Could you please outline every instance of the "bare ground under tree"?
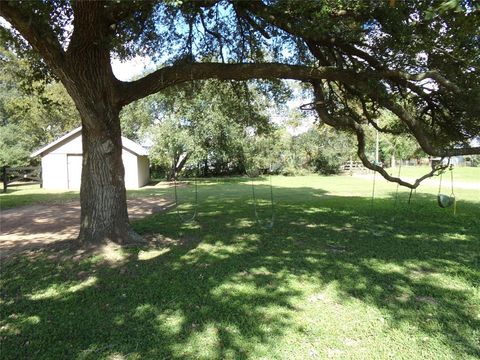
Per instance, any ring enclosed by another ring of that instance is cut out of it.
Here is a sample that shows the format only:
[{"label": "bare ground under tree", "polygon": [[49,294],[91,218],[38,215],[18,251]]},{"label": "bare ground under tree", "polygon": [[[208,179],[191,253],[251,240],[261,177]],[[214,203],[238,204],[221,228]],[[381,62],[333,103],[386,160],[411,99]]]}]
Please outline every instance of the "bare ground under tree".
[{"label": "bare ground under tree", "polygon": [[[0,212],[0,259],[4,259],[10,256],[24,251],[37,250],[47,247],[58,246],[73,246],[79,233],[80,213],[80,205],[78,201],[59,204],[43,204],[26,206],[10,209]],[[130,220],[134,220],[166,209],[173,204],[170,200],[159,198],[138,198],[127,200]]]}]

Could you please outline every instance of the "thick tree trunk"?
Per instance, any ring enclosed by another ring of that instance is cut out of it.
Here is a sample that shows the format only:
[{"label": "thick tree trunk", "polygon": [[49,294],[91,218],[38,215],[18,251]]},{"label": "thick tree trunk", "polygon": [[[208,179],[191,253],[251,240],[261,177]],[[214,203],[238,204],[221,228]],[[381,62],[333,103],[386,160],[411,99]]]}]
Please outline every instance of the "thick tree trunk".
[{"label": "thick tree trunk", "polygon": [[[121,133],[119,115],[120,107],[116,106],[109,96],[105,97],[92,91],[81,91],[83,95],[74,98],[82,120],[82,134],[83,156],[81,189],[80,193],[81,209],[81,217],[79,241],[86,244],[96,244],[111,241],[120,244],[132,244],[140,242],[142,238],[132,230],[128,217],[122,155]],[[89,89],[95,88],[98,84],[91,80]],[[80,82],[76,80],[77,88]]]},{"label": "thick tree trunk", "polygon": [[[80,192],[81,214],[79,241],[85,244],[96,244],[111,241],[121,244],[128,244],[137,243],[142,239],[131,228],[128,217],[126,198],[126,192],[124,180],[124,168],[122,158],[122,149],[119,113],[119,108],[103,97],[90,91],[90,95],[83,92],[82,96],[73,96],[82,119],[82,135],[83,155],[81,188]],[[92,82],[91,89],[96,85]],[[78,87],[79,81],[75,81]]]},{"label": "thick tree trunk", "polygon": [[124,179],[124,169],[122,159],[122,150],[119,121],[115,126],[103,130],[87,128],[84,124],[83,133],[83,165],[81,191],[80,195],[81,203],[81,219],[79,240],[83,243],[101,243],[109,240],[120,244],[126,244],[138,241],[140,237],[133,232],[129,222],[126,203],[126,193]]},{"label": "thick tree trunk", "polygon": [[183,169],[189,157],[188,153],[182,157],[182,154],[178,155],[175,155],[172,161],[169,172],[167,175],[167,180],[171,181],[172,180],[178,180],[178,175]]},{"label": "thick tree trunk", "polygon": [[[179,157],[175,166],[175,170],[177,174],[181,172],[183,169],[189,157],[189,155],[188,153],[186,154],[181,154]],[[183,157],[181,156],[183,155]]]},{"label": "thick tree trunk", "polygon": [[82,119],[83,158],[80,198],[81,204],[81,219],[79,241],[86,244],[92,244],[112,241],[121,244],[138,243],[142,238],[131,229],[128,217],[125,186],[119,113],[121,109],[118,87],[119,82],[113,75],[110,63],[110,53],[107,44],[108,27],[102,20],[103,5],[99,2],[79,2],[74,4],[75,18],[75,27],[66,56],[66,63],[62,81],[73,99]]}]

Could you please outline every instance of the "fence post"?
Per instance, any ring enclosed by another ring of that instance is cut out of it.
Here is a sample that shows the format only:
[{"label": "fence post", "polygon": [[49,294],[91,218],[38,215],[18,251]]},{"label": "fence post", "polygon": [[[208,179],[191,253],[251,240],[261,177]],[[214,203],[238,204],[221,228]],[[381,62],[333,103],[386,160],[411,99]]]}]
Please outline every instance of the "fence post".
[{"label": "fence post", "polygon": [[2,174],[3,188],[3,192],[6,193],[7,191],[8,180],[7,173],[7,168],[8,167],[4,166],[2,168]]}]

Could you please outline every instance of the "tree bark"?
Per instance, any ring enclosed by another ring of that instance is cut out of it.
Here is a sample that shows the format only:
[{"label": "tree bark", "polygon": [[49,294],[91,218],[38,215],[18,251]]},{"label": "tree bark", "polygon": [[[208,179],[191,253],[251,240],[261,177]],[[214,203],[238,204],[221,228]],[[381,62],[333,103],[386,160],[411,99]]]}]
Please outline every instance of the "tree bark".
[{"label": "tree bark", "polygon": [[[111,241],[121,244],[130,244],[139,242],[142,238],[133,232],[129,222],[126,199],[126,192],[124,180],[124,168],[122,158],[122,148],[120,122],[119,115],[120,107],[115,104],[114,97],[111,89],[102,86],[98,75],[99,69],[89,69],[84,64],[82,76],[74,76],[75,87],[69,91],[79,111],[82,122],[82,140],[83,152],[82,177],[80,193],[81,211],[81,217],[79,241],[86,244],[96,244]],[[95,89],[102,89],[99,94]]]},{"label": "tree bark", "polygon": [[[121,244],[127,244],[139,240],[139,236],[132,231],[129,221],[126,203],[126,193],[124,179],[124,169],[122,159],[122,148],[119,121],[114,126],[101,130],[100,127],[92,128],[84,126],[83,131],[83,167],[80,197],[81,201],[81,219],[79,240],[83,243],[101,243],[109,240]],[[102,123],[102,119],[98,119],[98,124]]]},{"label": "tree bark", "polygon": [[[189,153],[187,153],[185,154],[181,154],[178,159],[175,165],[175,171],[177,174],[182,171],[189,157]],[[183,155],[183,157],[181,156]]]},{"label": "tree bark", "polygon": [[91,1],[77,1],[72,3],[74,14],[74,27],[68,48],[65,52],[49,25],[38,21],[33,12],[24,7],[17,7],[15,2],[4,3],[0,8],[0,12],[25,38],[41,56],[62,82],[75,103],[82,121],[83,160],[80,196],[81,208],[81,219],[79,239],[82,243],[100,243],[110,240],[120,244],[137,243],[141,238],[133,232],[129,222],[127,210],[119,114],[121,109],[119,90],[120,81],[115,78],[111,69],[109,43],[110,29],[105,10],[104,3]]},{"label": "tree bark", "polygon": [[[121,244],[137,243],[141,238],[132,229],[129,222],[127,209],[119,113],[121,109],[118,88],[119,81],[114,77],[110,62],[110,50],[105,46],[108,30],[100,20],[102,3],[75,3],[74,11],[76,23],[66,55],[66,76],[62,81],[75,103],[82,121],[82,135],[83,155],[81,188],[80,192],[81,214],[79,241],[88,244],[112,241]],[[95,11],[90,7],[100,7]]]}]

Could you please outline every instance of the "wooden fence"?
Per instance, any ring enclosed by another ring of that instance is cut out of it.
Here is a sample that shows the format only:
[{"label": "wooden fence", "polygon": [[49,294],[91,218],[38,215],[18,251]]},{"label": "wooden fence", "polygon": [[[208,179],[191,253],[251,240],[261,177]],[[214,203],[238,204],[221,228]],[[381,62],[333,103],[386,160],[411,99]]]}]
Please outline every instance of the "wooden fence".
[{"label": "wooden fence", "polygon": [[30,182],[39,183],[40,187],[42,187],[41,169],[40,165],[36,167],[1,167],[2,171],[3,193],[7,192],[7,188],[9,184],[16,183],[21,183]]},{"label": "wooden fence", "polygon": [[351,174],[355,172],[367,172],[368,170],[363,164],[361,161],[349,161],[345,163],[340,167],[340,170],[344,172],[348,172]]}]

